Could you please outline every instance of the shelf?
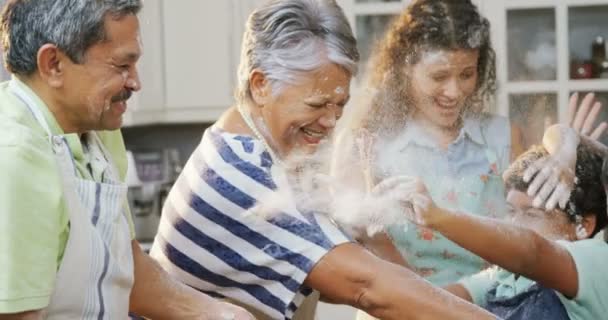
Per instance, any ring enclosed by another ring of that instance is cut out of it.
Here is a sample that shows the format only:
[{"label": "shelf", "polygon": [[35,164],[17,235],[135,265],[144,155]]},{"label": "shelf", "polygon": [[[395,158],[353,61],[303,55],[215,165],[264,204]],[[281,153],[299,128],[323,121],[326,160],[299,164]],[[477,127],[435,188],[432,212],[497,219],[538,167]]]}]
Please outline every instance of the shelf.
[{"label": "shelf", "polygon": [[548,92],[554,92],[559,91],[560,87],[559,83],[556,81],[522,81],[520,82],[510,82],[505,84],[505,88],[508,93],[523,94],[531,93]]},{"label": "shelf", "polygon": [[572,91],[608,91],[608,79],[590,79],[586,80],[570,80],[563,84],[557,81],[533,81],[511,82],[505,84],[504,89],[510,94],[542,93],[543,92],[555,92],[563,90]]},{"label": "shelf", "polygon": [[608,79],[590,79],[588,80],[570,80],[568,83],[568,89],[575,91],[608,91]]},{"label": "shelf", "polygon": [[[504,5],[506,9],[524,9],[547,8],[554,8],[561,5],[570,6],[580,6],[601,5],[606,4],[606,0],[536,0],[532,1],[528,0],[507,0]],[[493,1],[495,0],[488,0]]]}]

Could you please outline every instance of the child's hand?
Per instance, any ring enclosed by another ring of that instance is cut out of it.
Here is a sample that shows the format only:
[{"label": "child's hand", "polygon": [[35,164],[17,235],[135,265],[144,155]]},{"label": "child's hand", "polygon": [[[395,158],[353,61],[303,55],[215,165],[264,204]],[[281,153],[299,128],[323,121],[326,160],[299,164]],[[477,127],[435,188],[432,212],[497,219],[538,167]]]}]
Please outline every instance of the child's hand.
[{"label": "child's hand", "polygon": [[428,192],[427,188],[419,178],[403,176],[398,176],[386,179],[376,186],[372,191],[372,195],[379,196],[379,195],[388,201],[396,201],[401,204],[403,216],[408,220],[416,224],[423,226],[432,227],[435,221],[442,212],[435,204]]}]

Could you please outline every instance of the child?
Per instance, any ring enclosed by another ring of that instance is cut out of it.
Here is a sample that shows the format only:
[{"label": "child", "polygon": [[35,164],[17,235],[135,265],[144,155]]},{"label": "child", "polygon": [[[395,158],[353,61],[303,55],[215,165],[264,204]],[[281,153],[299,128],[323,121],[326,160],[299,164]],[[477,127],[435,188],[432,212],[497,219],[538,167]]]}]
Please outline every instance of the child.
[{"label": "child", "polygon": [[[453,212],[436,207],[424,189],[420,189],[427,198],[415,206],[416,217],[412,217],[415,222],[439,231],[446,237],[497,266],[446,287],[448,291],[484,307],[504,319],[544,319],[559,320],[608,319],[608,272],[604,272],[608,264],[608,244],[602,233],[607,224],[606,195],[600,176],[608,174],[608,167],[602,172],[603,160],[608,153],[604,146],[599,146],[588,140],[582,140],[576,151],[575,172],[577,182],[564,209],[539,209],[532,205],[535,200],[525,192],[530,184],[524,178],[524,171],[540,159],[553,157],[558,162],[564,155],[552,154],[547,151],[555,148],[547,145],[546,134],[544,147],[533,147],[517,159],[503,175],[508,190],[507,199],[511,221],[502,221]],[[560,143],[558,138],[553,144]]]}]

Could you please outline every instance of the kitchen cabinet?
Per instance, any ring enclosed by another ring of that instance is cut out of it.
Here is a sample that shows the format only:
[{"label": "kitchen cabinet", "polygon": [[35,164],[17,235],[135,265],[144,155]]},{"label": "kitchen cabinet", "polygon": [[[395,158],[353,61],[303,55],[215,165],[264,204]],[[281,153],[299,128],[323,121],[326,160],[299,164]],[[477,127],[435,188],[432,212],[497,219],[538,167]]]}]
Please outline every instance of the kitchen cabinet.
[{"label": "kitchen cabinet", "polygon": [[232,89],[235,69],[231,54],[235,49],[232,42],[233,35],[231,14],[232,10],[232,1],[216,1],[182,0],[178,4],[173,1],[163,1],[164,61],[164,70],[167,110],[169,114],[183,113],[187,118],[192,117],[194,121],[211,121],[218,117],[225,108],[232,104]]},{"label": "kitchen cabinet", "polygon": [[140,25],[140,34],[142,49],[142,55],[137,65],[140,79],[142,86],[142,90],[134,94],[128,102],[128,108],[124,118],[124,125],[127,126],[156,123],[164,116],[165,108],[165,92],[164,88],[165,84],[163,75],[162,24],[162,8],[159,0],[147,0],[139,15]]},{"label": "kitchen cabinet", "polygon": [[247,16],[261,0],[230,0],[216,1],[182,0],[178,2],[165,0],[147,0],[140,15],[141,35],[144,53],[138,65],[143,90],[133,96],[129,104],[129,110],[124,118],[126,126],[167,123],[188,123],[211,122],[217,120],[221,113],[233,104],[233,92],[236,82],[236,71],[238,66],[241,40],[242,34]]}]

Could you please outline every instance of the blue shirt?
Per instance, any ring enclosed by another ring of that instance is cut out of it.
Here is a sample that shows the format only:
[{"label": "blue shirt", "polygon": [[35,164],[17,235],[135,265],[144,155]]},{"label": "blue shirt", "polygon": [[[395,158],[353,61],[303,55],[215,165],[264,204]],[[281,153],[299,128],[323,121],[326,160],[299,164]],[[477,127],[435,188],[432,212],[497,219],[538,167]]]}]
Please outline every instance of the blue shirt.
[{"label": "blue shirt", "polygon": [[[486,216],[501,216],[505,210],[504,186],[501,175],[508,165],[510,158],[510,127],[507,118],[483,114],[465,119],[463,127],[458,136],[445,150],[438,145],[421,125],[413,121],[409,122],[401,133],[394,139],[378,146],[379,175],[389,176],[400,175],[418,176],[424,181],[433,199],[439,206],[472,214]],[[413,225],[391,227],[389,233],[399,250],[418,273],[436,285],[443,285],[457,281],[462,277],[479,272],[487,266],[483,260],[434,231]]]},{"label": "blue shirt", "polygon": [[[608,274],[604,271],[608,261],[608,244],[604,240],[601,232],[595,238],[571,242],[562,240],[557,241],[568,250],[576,266],[578,278],[579,288],[577,295],[571,299],[557,292],[559,299],[565,308],[571,320],[605,319],[608,312]],[[513,274],[501,268],[492,268],[470,277],[461,280],[460,284],[466,288],[474,303],[483,307],[487,304],[488,293],[492,288],[496,288],[494,298],[510,298],[520,295],[529,289],[535,282],[523,277],[517,277]],[[551,306],[532,305],[528,307],[547,309]]]}]

